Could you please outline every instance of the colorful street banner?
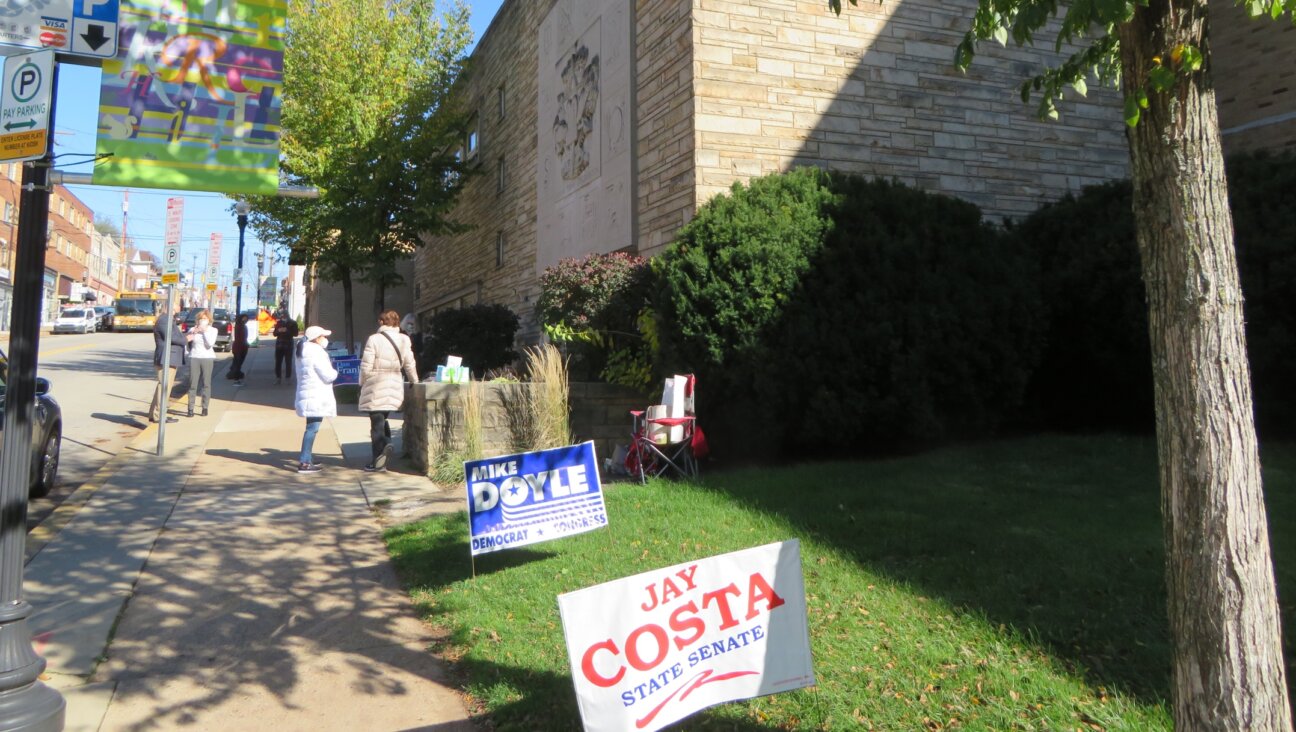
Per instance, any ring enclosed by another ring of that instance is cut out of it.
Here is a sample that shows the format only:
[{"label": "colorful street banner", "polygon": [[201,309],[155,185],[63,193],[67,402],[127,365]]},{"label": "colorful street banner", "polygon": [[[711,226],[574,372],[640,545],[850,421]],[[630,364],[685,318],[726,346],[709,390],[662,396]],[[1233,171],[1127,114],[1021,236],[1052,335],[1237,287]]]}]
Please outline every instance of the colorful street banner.
[{"label": "colorful street banner", "polygon": [[464,463],[467,491],[471,554],[476,555],[547,541],[590,531],[608,524],[593,442],[535,452],[488,458]]},{"label": "colorful street banner", "polygon": [[558,596],[558,601],[577,698],[586,731],[657,730],[715,704],[798,689],[815,684],[808,632],[804,589],[798,540],[790,540],[655,570]]},{"label": "colorful street banner", "polygon": [[286,0],[186,0],[121,0],[117,57],[104,61],[101,85],[97,153],[111,156],[95,164],[94,184],[264,194],[277,192]]}]

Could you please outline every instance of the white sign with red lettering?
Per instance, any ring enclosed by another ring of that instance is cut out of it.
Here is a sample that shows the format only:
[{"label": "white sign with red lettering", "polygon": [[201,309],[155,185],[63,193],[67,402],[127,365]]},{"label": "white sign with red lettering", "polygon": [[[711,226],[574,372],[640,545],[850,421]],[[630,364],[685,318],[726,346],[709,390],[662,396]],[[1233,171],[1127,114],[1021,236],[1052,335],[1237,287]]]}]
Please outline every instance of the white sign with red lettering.
[{"label": "white sign with red lettering", "polygon": [[815,684],[809,642],[799,544],[795,539],[664,568],[561,595],[558,599],[579,707],[586,731],[656,730],[715,704],[802,688]]}]

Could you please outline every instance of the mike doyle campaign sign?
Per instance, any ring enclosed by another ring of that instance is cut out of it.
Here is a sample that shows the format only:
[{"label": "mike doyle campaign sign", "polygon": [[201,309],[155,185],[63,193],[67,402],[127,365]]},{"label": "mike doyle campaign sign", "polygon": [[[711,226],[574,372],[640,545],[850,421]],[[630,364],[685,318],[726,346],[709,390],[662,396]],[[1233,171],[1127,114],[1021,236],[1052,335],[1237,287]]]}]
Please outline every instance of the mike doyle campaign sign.
[{"label": "mike doyle campaign sign", "polygon": [[607,519],[593,442],[535,452],[488,458],[465,463],[471,550],[473,556],[512,547],[523,546],[581,533],[605,526]]},{"label": "mike doyle campaign sign", "polygon": [[558,600],[578,702],[586,731],[657,730],[702,709],[721,703],[814,685],[798,540],[790,540],[664,568],[561,595]]}]

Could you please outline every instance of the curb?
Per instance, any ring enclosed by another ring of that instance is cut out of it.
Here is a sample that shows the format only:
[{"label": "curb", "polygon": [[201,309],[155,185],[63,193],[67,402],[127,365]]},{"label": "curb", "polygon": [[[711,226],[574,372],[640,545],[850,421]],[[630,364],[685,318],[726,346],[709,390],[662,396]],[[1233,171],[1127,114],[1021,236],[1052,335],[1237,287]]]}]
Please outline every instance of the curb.
[{"label": "curb", "polygon": [[[77,514],[93,497],[96,492],[119,471],[119,463],[133,457],[124,450],[111,458],[92,476],[84,482],[43,520],[27,533],[24,561],[24,566],[28,564],[51,542],[57,537],[63,528],[70,524]],[[157,424],[149,422],[127,445],[127,449],[134,448],[147,438],[156,443]],[[168,411],[177,407],[185,408],[187,397],[172,399],[168,407]]]}]

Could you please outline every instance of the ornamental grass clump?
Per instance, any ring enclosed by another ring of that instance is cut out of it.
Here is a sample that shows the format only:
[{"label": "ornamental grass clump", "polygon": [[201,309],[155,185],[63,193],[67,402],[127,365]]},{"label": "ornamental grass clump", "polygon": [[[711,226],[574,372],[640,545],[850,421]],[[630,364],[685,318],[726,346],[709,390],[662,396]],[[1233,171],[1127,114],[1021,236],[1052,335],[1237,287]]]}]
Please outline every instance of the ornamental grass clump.
[{"label": "ornamental grass clump", "polygon": [[463,462],[484,458],[483,413],[483,405],[484,397],[482,384],[476,380],[459,385],[460,402],[462,406],[463,422],[462,432],[456,435],[452,429],[447,433],[451,440],[448,447],[437,455],[430,476],[433,481],[447,486],[464,482]]},{"label": "ornamental grass clump", "polygon": [[532,451],[571,445],[568,374],[566,360],[554,345],[546,344],[526,349],[526,359],[529,379],[531,386],[528,403],[534,427]]}]

